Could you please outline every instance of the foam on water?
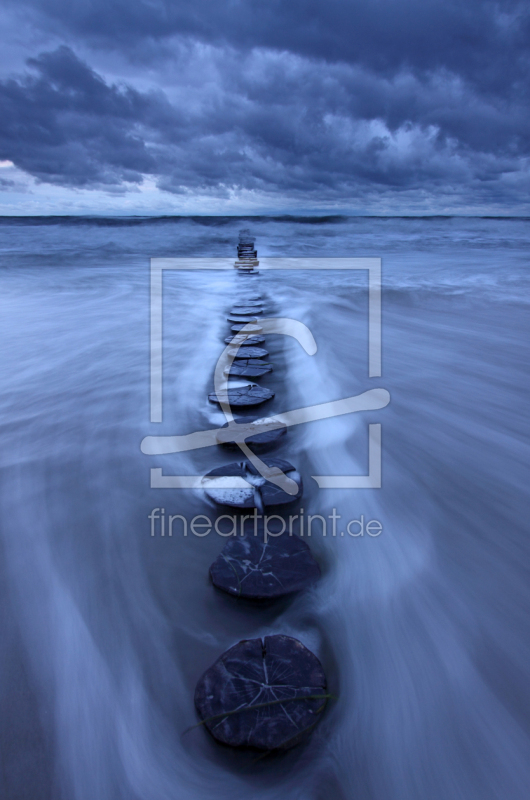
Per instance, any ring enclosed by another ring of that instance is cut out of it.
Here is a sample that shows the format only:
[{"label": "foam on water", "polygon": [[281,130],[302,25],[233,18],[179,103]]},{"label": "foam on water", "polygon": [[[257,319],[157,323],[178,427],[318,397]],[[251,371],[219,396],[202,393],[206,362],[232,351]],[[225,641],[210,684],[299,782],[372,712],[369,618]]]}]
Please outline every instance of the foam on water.
[{"label": "foam on water", "polygon": [[[164,278],[164,422],[149,424],[149,255],[231,255],[241,220],[211,220],[0,222],[3,288],[0,298],[3,372],[0,402],[3,527],[3,607],[6,611],[2,666],[1,723],[15,743],[4,778],[6,795],[78,800],[240,798],[407,800],[527,798],[530,757],[527,511],[530,454],[525,430],[528,392],[528,253],[530,222],[522,220],[258,219],[251,224],[261,254],[383,256],[383,376],[368,379],[365,275],[350,274],[262,273],[258,289],[273,302],[273,314],[302,320],[314,334],[319,350],[311,357],[290,337],[266,336],[274,372],[259,382],[278,392],[258,417],[345,397],[381,386],[392,394],[389,407],[291,428],[273,455],[293,462],[304,478],[304,514],[341,514],[336,536],[322,536],[316,519],[310,545],[323,567],[323,579],[308,592],[257,613],[215,593],[207,579],[208,568],[225,542],[218,537],[150,536],[149,512],[157,507],[185,516],[218,513],[200,491],[149,490],[149,467],[161,467],[164,474],[201,474],[235,458],[216,447],[175,455],[143,456],[139,444],[146,435],[182,434],[224,424],[224,415],[206,399],[238,286],[232,273],[172,274]],[[199,674],[235,641],[280,632],[294,636],[321,654],[332,692],[338,695],[309,744],[277,760],[254,763],[217,747],[201,729],[182,735],[196,721],[192,697]],[[319,490],[311,475],[363,475],[368,467],[367,423],[383,424],[383,488],[379,490]],[[362,517],[384,525],[379,537],[340,535],[347,523]]]}]

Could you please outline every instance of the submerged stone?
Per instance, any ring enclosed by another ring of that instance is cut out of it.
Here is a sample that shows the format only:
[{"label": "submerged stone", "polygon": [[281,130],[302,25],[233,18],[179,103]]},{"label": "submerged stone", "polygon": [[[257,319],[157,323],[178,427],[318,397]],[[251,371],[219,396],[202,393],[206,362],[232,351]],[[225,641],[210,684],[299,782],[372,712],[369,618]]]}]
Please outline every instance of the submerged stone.
[{"label": "submerged stone", "polygon": [[238,449],[238,442],[246,442],[254,450],[259,451],[272,446],[278,442],[287,433],[287,426],[274,420],[260,419],[249,421],[244,418],[235,418],[236,428],[233,423],[231,428],[227,422],[218,433],[216,438],[218,443],[232,449]]},{"label": "submerged stone", "polygon": [[194,700],[197,711],[206,728],[219,742],[236,747],[251,747],[266,751],[291,748],[308,736],[321,718],[327,702],[327,682],[320,660],[297,639],[283,635],[274,635],[259,639],[243,640],[225,652],[204,674],[197,683]]},{"label": "submerged stone", "polygon": [[261,335],[249,335],[247,338],[243,335],[233,335],[235,336],[230,336],[225,339],[225,343],[228,344],[238,345],[241,347],[250,347],[261,344],[265,343],[265,337]]},{"label": "submerged stone", "polygon": [[234,536],[228,540],[220,554],[210,567],[210,575],[214,585],[232,595],[248,599],[257,600],[273,599],[305,589],[320,578],[320,569],[307,544],[297,535],[288,531],[281,533],[283,520],[274,520],[276,531],[271,521],[267,521],[267,533],[262,520],[251,520],[245,520],[243,536]]},{"label": "submerged stone", "polygon": [[259,405],[271,399],[275,396],[274,392],[268,389],[255,385],[250,384],[246,386],[235,388],[231,388],[220,391],[218,395],[215,392],[208,395],[210,402],[219,403],[227,403],[233,406],[245,407]]},{"label": "submerged stone", "polygon": [[297,491],[295,495],[289,494],[280,487],[263,477],[252,463],[247,460],[232,463],[213,469],[203,477],[201,485],[209,497],[218,504],[242,508],[254,508],[263,509],[270,506],[282,505],[296,501],[301,497],[303,489],[302,478],[294,466],[285,460],[273,458],[262,458],[263,463],[269,468],[281,471],[297,485]]},{"label": "submerged stone", "polygon": [[272,371],[272,365],[260,359],[250,359],[234,361],[230,366],[225,368],[224,372],[225,376],[229,377],[233,376],[250,377],[256,378],[264,375]]}]

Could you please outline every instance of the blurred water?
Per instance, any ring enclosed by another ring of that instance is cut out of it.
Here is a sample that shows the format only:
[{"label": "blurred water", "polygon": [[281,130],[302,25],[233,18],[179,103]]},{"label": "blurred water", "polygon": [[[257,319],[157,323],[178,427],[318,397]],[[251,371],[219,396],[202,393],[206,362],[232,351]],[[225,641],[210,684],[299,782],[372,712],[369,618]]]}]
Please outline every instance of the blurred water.
[{"label": "blurred water", "polygon": [[[2,528],[0,695],[3,795],[9,798],[88,800],[243,798],[401,800],[517,800],[528,797],[530,742],[527,507],[525,497],[530,478],[527,416],[530,221],[514,219],[181,219],[149,220],[0,220],[2,387],[0,395]],[[312,547],[324,570],[315,590],[259,611],[214,592],[207,579],[208,566],[224,544],[218,536],[150,538],[147,514],[157,505],[174,514],[216,513],[199,493],[149,489],[149,467],[162,466],[165,473],[198,474],[234,458],[213,448],[162,458],[142,456],[139,446],[144,435],[186,433],[222,422],[221,414],[205,400],[228,326],[224,319],[239,285],[231,273],[170,274],[164,284],[164,423],[149,424],[149,256],[231,256],[241,226],[251,226],[261,255],[366,255],[383,257],[383,377],[367,378],[366,295],[361,274],[266,272],[259,279],[270,313],[298,318],[314,332],[319,351],[311,358],[292,340],[266,339],[275,373],[258,381],[278,392],[267,413],[348,396],[381,385],[393,398],[386,409],[293,428],[277,453],[297,464],[305,478],[304,512],[380,520],[384,531],[378,538],[312,535]],[[336,696],[310,743],[278,758],[258,760],[218,747],[201,728],[182,735],[194,723],[193,688],[204,669],[236,640],[280,631],[298,637],[319,653]],[[318,490],[310,475],[366,473],[368,422],[383,424],[383,488],[379,490]]]}]

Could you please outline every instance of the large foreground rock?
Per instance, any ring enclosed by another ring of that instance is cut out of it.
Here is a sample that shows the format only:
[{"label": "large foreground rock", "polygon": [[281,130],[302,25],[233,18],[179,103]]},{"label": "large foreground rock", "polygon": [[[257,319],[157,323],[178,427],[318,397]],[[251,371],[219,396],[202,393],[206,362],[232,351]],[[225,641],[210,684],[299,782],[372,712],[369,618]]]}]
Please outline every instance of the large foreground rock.
[{"label": "large foreground rock", "polygon": [[219,504],[242,508],[253,508],[264,509],[268,507],[290,503],[300,498],[303,491],[303,483],[300,475],[294,466],[285,460],[274,458],[262,458],[263,463],[268,467],[279,469],[297,484],[298,490],[294,495],[289,494],[280,487],[260,475],[252,463],[247,460],[227,464],[212,470],[205,475],[201,484],[210,498]]},{"label": "large foreground rock", "polygon": [[281,520],[274,519],[267,523],[267,532],[262,520],[246,520],[244,527],[245,534],[228,539],[222,551],[210,568],[210,575],[214,586],[234,596],[254,600],[263,600],[272,599],[303,590],[320,578],[320,569],[306,542],[294,533],[289,534],[289,527],[283,534]]},{"label": "large foreground rock", "polygon": [[310,734],[321,717],[327,701],[327,682],[320,660],[298,640],[284,635],[274,635],[259,639],[243,640],[227,651],[206,671],[197,684],[195,692],[195,706],[202,721],[213,736],[220,742],[236,747],[251,747],[267,751],[292,747]]}]

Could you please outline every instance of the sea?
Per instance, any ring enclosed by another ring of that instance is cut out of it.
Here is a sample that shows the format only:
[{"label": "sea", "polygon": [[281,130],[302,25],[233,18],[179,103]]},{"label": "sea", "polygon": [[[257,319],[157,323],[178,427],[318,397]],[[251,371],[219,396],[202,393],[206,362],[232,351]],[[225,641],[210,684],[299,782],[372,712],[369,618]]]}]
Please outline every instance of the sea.
[{"label": "sea", "polygon": [[[0,795],[11,800],[527,800],[530,782],[530,553],[529,518],[530,218],[269,216],[265,217],[0,217],[1,434],[0,639]],[[221,426],[225,417],[207,398],[229,326],[226,315],[243,287],[263,294],[269,315],[297,320],[309,328],[318,348],[311,355],[291,336],[266,337],[273,373],[255,381],[277,393],[258,413],[261,417],[383,389],[391,397],[387,406],[292,426],[273,454],[294,464],[304,479],[303,513],[328,520],[333,513],[341,517],[334,532],[316,519],[308,542],[323,574],[309,590],[259,607],[214,589],[207,570],[227,541],[215,532],[196,536],[176,522],[171,536],[161,534],[160,518],[219,514],[200,488],[151,488],[152,469],[165,476],[198,476],[243,456],[215,445],[157,456],[141,452],[145,436],[180,436]],[[310,739],[285,753],[260,755],[219,745],[199,722],[194,705],[195,685],[208,666],[237,641],[281,633],[297,638],[320,657],[332,696]],[[162,422],[150,421],[150,258],[233,258],[242,227],[254,234],[259,257],[382,259],[382,374],[369,375],[367,271],[308,269],[262,270],[259,276],[244,279],[232,270],[167,270],[163,275]],[[380,486],[321,488],[315,476],[369,476],[371,429],[381,433]]]}]

